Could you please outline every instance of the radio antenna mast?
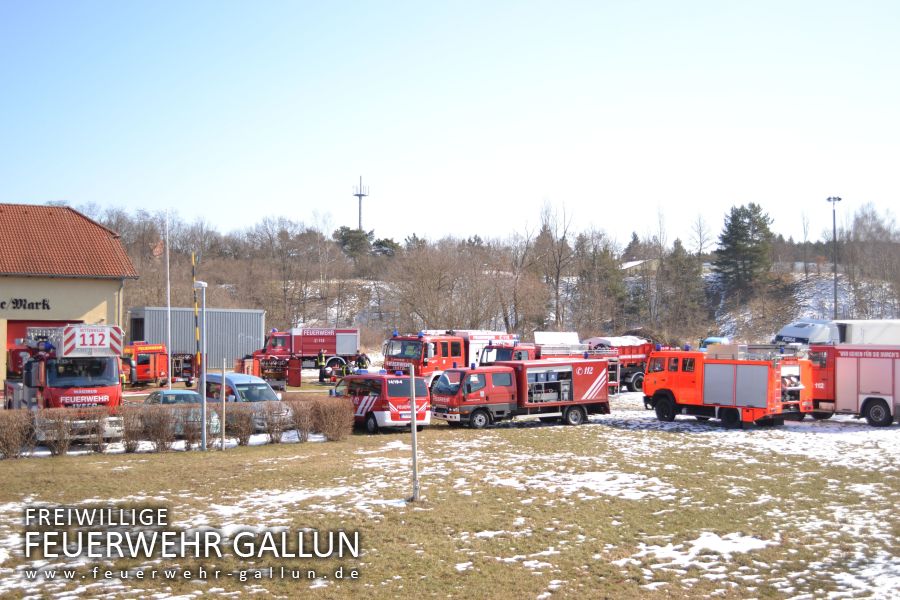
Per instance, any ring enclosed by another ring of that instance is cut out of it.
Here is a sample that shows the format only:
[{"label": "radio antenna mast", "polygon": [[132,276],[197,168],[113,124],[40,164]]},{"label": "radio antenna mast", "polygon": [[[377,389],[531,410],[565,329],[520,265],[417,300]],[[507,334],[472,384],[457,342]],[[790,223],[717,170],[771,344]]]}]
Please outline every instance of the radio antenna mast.
[{"label": "radio antenna mast", "polygon": [[359,186],[355,189],[355,193],[351,194],[359,199],[359,221],[358,228],[361,232],[363,230],[362,225],[362,198],[368,196],[369,188],[362,185],[362,178],[360,175],[360,181]]}]

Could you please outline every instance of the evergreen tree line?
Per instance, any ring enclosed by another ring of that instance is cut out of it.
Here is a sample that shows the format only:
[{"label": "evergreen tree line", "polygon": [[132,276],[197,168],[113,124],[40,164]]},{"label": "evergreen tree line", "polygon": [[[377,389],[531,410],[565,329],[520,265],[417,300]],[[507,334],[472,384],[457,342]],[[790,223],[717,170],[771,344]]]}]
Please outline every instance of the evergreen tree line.
[{"label": "evergreen tree line", "polygon": [[[171,214],[168,225],[173,306],[191,306],[192,254],[197,278],[208,282],[207,301],[210,307],[265,309],[267,327],[359,325],[367,334],[365,341],[374,346],[389,330],[413,331],[423,328],[493,328],[519,333],[527,340],[534,330],[576,330],[582,337],[617,334],[640,328],[646,335],[672,342],[691,341],[720,330],[724,314],[738,310],[765,330],[776,329],[794,316],[786,303],[802,280],[830,278],[833,246],[830,241],[788,240],[771,232],[772,220],[756,203],[731,208],[716,237],[701,216],[695,222],[689,240],[668,241],[662,216],[654,233],[640,237],[636,232],[622,249],[602,230],[575,231],[566,210],[544,207],[536,230],[523,231],[503,239],[444,238],[433,241],[411,232],[403,241],[376,237],[375,232],[267,217],[243,230],[222,234],[201,218],[191,223]],[[892,220],[866,205],[839,231],[837,248],[840,279],[851,295],[840,316],[858,318],[900,316],[900,231]],[[164,212],[129,212],[119,208],[104,209],[91,205],[77,209],[118,233],[141,278],[126,285],[126,306],[165,306]]]}]

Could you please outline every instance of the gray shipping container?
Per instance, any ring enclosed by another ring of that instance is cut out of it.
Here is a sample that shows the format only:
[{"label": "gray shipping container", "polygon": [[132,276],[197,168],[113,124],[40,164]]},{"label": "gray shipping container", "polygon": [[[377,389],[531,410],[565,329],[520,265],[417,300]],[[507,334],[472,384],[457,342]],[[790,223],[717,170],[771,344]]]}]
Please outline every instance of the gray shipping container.
[{"label": "gray shipping container", "polygon": [[[264,343],[265,327],[265,311],[244,309],[218,309],[206,307],[207,328],[207,348],[210,369],[220,369],[224,358],[228,369],[232,369],[235,360],[262,348]],[[164,307],[139,307],[128,309],[127,338],[129,343],[136,341],[165,344],[167,340],[166,323],[168,310]],[[173,308],[171,309],[172,321],[172,352],[194,354],[196,350],[194,314],[193,308]],[[202,309],[198,313],[198,321],[202,324]]]}]

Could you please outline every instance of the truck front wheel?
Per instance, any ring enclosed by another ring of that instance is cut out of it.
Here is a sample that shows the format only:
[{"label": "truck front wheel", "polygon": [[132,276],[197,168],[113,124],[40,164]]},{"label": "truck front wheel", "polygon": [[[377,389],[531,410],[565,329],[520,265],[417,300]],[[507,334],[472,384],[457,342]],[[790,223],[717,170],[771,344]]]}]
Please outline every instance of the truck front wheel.
[{"label": "truck front wheel", "polygon": [[675,420],[676,414],[676,407],[673,399],[668,396],[661,396],[656,398],[655,403],[655,410],[658,420],[664,422],[671,422]]},{"label": "truck front wheel", "polygon": [[483,429],[490,424],[490,417],[486,411],[482,410],[478,410],[471,414],[469,421],[470,426],[474,429]]},{"label": "truck front wheel", "polygon": [[578,406],[571,406],[566,409],[563,419],[566,424],[575,426],[584,423],[587,419],[582,407]]},{"label": "truck front wheel", "polygon": [[863,415],[866,419],[869,425],[877,427],[883,427],[890,426],[892,422],[892,417],[887,403],[881,399],[874,399],[867,402]]},{"label": "truck front wheel", "polygon": [[632,378],[629,386],[631,390],[635,392],[639,392],[643,391],[643,385],[644,373],[637,373]]}]

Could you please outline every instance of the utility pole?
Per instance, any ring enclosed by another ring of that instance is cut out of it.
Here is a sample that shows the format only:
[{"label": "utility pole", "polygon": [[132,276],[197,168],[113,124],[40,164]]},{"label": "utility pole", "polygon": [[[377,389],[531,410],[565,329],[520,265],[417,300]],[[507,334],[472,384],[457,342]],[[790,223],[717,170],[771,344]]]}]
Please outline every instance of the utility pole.
[{"label": "utility pole", "polygon": [[837,251],[836,228],[836,203],[842,201],[840,197],[835,196],[827,198],[828,202],[832,203],[833,215],[833,282],[834,296],[833,300],[834,304],[833,309],[833,319],[837,321],[838,315],[838,298],[837,275]]},{"label": "utility pole", "polygon": [[351,194],[359,199],[359,221],[358,228],[361,232],[363,230],[362,223],[362,198],[368,196],[368,187],[364,187],[362,184],[362,178],[360,175],[360,181],[359,186],[355,189],[355,193]]}]

